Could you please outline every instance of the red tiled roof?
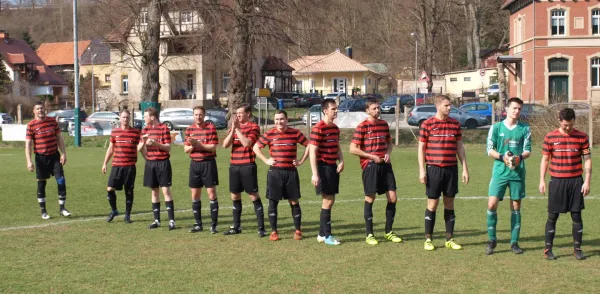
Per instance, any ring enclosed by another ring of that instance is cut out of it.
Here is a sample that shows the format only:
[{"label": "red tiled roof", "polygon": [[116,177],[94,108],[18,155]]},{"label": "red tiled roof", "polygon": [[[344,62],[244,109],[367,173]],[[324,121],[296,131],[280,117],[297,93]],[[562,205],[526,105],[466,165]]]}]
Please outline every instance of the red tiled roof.
[{"label": "red tiled roof", "polygon": [[37,84],[42,85],[68,85],[68,83],[61,77],[51,70],[35,52],[31,48],[25,41],[16,39],[1,39],[0,44],[0,54],[2,54],[7,64],[13,69],[19,64],[27,63],[31,64],[35,64],[35,66],[38,71],[37,80]]},{"label": "red tiled roof", "polygon": [[[49,66],[62,65],[74,65],[74,53],[73,55],[74,46],[73,42],[58,42],[56,43],[45,43],[41,44],[37,51],[37,55],[43,60],[45,64]],[[85,51],[91,42],[92,41],[88,40],[84,41],[78,41],[78,57],[80,57]]]},{"label": "red tiled roof", "polygon": [[364,72],[373,71],[360,63],[337,51],[335,51],[327,55],[309,56],[301,57],[289,63],[289,65],[295,69],[294,73],[300,74],[324,72]]},{"label": "red tiled roof", "polygon": [[505,9],[511,4],[517,0],[505,0],[504,4],[501,7],[501,9]]}]

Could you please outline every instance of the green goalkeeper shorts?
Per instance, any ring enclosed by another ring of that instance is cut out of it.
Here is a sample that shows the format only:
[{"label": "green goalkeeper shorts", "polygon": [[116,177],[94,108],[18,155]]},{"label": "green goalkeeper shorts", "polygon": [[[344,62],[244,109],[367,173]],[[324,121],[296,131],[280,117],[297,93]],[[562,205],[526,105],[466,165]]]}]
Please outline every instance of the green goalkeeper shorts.
[{"label": "green goalkeeper shorts", "polygon": [[525,198],[525,182],[521,180],[516,180],[500,179],[492,178],[489,185],[488,195],[496,197],[501,201],[503,200],[507,186],[510,191],[510,199],[516,201],[520,200]]}]

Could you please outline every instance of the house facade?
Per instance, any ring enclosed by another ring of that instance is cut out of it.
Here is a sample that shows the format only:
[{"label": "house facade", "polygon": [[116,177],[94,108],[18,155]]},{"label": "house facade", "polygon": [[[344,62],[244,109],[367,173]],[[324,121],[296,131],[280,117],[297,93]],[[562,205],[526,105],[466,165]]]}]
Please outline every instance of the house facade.
[{"label": "house facade", "polygon": [[79,66],[80,64],[80,75],[85,77],[86,76],[93,71],[93,75],[97,78],[98,83],[96,86],[99,88],[109,88],[111,84],[112,69],[110,59],[110,46],[94,38],[80,57]]},{"label": "house facade", "polygon": [[464,90],[465,91],[483,93],[488,89],[490,85],[497,82],[497,68],[483,68],[485,69],[473,70],[469,70],[450,72],[444,73],[445,85],[445,93],[449,94],[455,97],[461,97]]},{"label": "house facade", "polygon": [[600,103],[600,1],[590,1],[506,0],[501,8],[510,11],[510,44],[509,54],[514,66],[509,66],[510,75],[508,76],[509,96],[517,96],[526,101],[544,104],[590,100],[594,103]]}]

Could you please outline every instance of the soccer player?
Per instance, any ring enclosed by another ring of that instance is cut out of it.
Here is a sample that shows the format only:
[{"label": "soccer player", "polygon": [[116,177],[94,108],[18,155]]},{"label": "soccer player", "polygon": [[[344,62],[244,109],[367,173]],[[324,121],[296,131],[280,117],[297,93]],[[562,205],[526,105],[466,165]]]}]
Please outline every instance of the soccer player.
[{"label": "soccer player", "polygon": [[451,99],[445,95],[439,95],[434,98],[437,111],[435,116],[428,119],[421,125],[418,153],[419,167],[420,172],[419,176],[420,182],[426,186],[426,194],[428,198],[427,207],[425,211],[425,238],[424,249],[430,251],[435,250],[432,239],[436,218],[436,213],[440,197],[443,193],[444,215],[446,230],[446,238],[445,247],[455,250],[459,250],[463,248],[453,240],[455,220],[454,203],[455,196],[458,192],[458,176],[457,155],[462,165],[462,182],[468,185],[469,177],[466,155],[462,140],[460,123],[449,116],[451,109]]},{"label": "soccer player", "polygon": [[262,202],[258,192],[257,167],[255,161],[255,155],[251,149],[260,136],[260,129],[258,125],[251,121],[252,113],[251,105],[243,104],[237,108],[234,116],[232,116],[232,122],[230,130],[223,143],[224,149],[232,146],[229,171],[229,187],[233,204],[233,226],[223,234],[226,235],[241,234],[240,222],[241,223],[242,206],[241,193],[245,191],[249,196],[253,203],[258,225],[258,236],[263,238],[266,234],[264,226],[264,212]]},{"label": "soccer player", "polygon": [[[63,167],[67,162],[67,157],[64,142],[59,128],[57,122],[54,118],[47,117],[44,102],[38,101],[35,105],[33,111],[35,118],[27,124],[26,129],[25,154],[27,165],[27,169],[31,172],[36,171],[37,185],[37,196],[39,205],[41,209],[41,217],[46,220],[50,218],[47,212],[45,203],[46,185],[47,180],[53,175],[57,181],[58,191],[59,214],[65,218],[72,214],[65,208],[66,194],[66,186]],[[32,147],[35,154],[35,165],[32,163],[31,154]]]},{"label": "soccer player", "polygon": [[531,155],[531,134],[529,126],[519,120],[523,103],[521,99],[514,97],[507,100],[506,112],[507,118],[493,125],[489,131],[487,141],[487,154],[494,159],[492,174],[488,192],[487,223],[489,241],[485,251],[486,255],[493,254],[496,244],[497,209],[499,201],[503,201],[507,186],[510,191],[511,229],[511,248],[514,254],[522,254],[523,250],[518,246],[521,224],[521,201],[525,196],[525,178],[526,174],[524,160]]},{"label": "soccer player", "polygon": [[[269,201],[269,220],[272,230],[270,237],[271,242],[279,240],[279,236],[277,228],[278,205],[280,200],[287,199],[290,204],[295,227],[294,240],[302,240],[301,223],[301,211],[299,200],[301,197],[298,172],[296,168],[302,165],[309,155],[309,148],[306,148],[302,157],[298,162],[297,157],[297,144],[308,147],[308,140],[298,129],[290,128],[287,126],[288,120],[287,113],[283,110],[276,110],[274,117],[275,127],[262,135],[253,147],[253,150],[257,157],[270,167],[267,176],[267,187],[266,196]],[[261,149],[269,145],[269,150],[270,158],[266,158]]]},{"label": "soccer player", "polygon": [[217,233],[218,212],[219,208],[216,191],[216,186],[219,184],[218,179],[218,172],[215,158],[216,156],[216,147],[218,143],[218,139],[215,126],[212,123],[204,122],[206,112],[204,107],[200,106],[193,107],[194,123],[185,130],[185,137],[184,150],[191,158],[189,170],[189,186],[191,190],[192,207],[195,223],[190,231],[192,234],[203,230],[201,218],[201,189],[205,186],[210,202],[210,207],[211,223],[210,232],[213,234]]},{"label": "soccer player", "polygon": [[131,223],[131,212],[134,199],[134,187],[136,175],[136,169],[137,155],[140,138],[140,130],[130,127],[130,122],[131,116],[129,110],[122,110],[120,113],[120,128],[114,128],[111,132],[110,143],[106,153],[102,168],[102,173],[106,175],[108,161],[114,156],[107,186],[107,197],[111,210],[106,220],[107,222],[111,222],[119,213],[117,209],[117,198],[115,190],[121,190],[125,189],[126,207],[124,221],[126,223]]},{"label": "soccer player", "polygon": [[[574,243],[574,255],[577,260],[582,260],[586,258],[581,249],[583,233],[583,227],[581,214],[584,207],[584,197],[588,195],[590,191],[592,168],[592,161],[588,135],[578,130],[573,127],[576,117],[573,109],[565,108],[559,112],[560,127],[546,135],[544,139],[541,164],[539,190],[544,195],[546,191],[545,176],[549,165],[551,178],[549,183],[548,214],[548,219],[546,223],[544,257],[549,260],[555,260],[552,250],[556,227],[556,223],[560,213],[570,212],[573,223],[572,232]],[[581,177],[585,169],[585,180]]]},{"label": "soccer player", "polygon": [[373,233],[373,218],[372,207],[377,194],[386,194],[388,202],[386,208],[385,238],[395,243],[401,243],[402,239],[394,233],[392,229],[396,211],[397,194],[396,193],[396,181],[390,160],[393,147],[389,131],[389,127],[386,121],[379,119],[380,111],[379,103],[374,99],[369,99],[366,103],[366,111],[369,117],[358,125],[353,136],[350,147],[350,153],[360,157],[360,164],[363,170],[362,175],[365,196],[364,213],[366,232],[366,243],[370,245],[377,245],[378,242]]},{"label": "soccer player", "polygon": [[169,219],[169,230],[175,229],[174,209],[174,205],[170,187],[172,184],[172,170],[170,161],[171,139],[170,132],[166,125],[159,122],[158,111],[154,108],[147,108],[144,112],[144,120],[146,125],[141,132],[142,136],[138,147],[146,160],[144,174],[144,186],[151,189],[152,197],[152,207],[155,220],[147,227],[153,229],[160,227],[160,208],[159,187],[162,192],[164,197]]},{"label": "soccer player", "polygon": [[344,168],[343,154],[339,145],[339,128],[333,122],[337,116],[338,108],[334,99],[325,99],[321,105],[324,118],[313,127],[310,136],[310,143],[309,148],[312,173],[312,183],[316,188],[316,193],[322,195],[322,206],[320,216],[320,230],[316,241],[330,245],[339,245],[340,241],[335,238],[331,232],[331,212],[335,199],[335,195],[339,193],[339,176]]}]

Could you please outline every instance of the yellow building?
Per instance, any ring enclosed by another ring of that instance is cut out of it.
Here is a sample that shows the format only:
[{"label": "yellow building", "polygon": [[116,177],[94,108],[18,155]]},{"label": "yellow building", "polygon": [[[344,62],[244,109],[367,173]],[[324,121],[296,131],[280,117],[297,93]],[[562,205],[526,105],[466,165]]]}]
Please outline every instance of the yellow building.
[{"label": "yellow building", "polygon": [[357,94],[371,94],[378,93],[378,87],[383,75],[350,58],[336,50],[328,55],[308,56],[301,57],[288,64],[295,69],[292,73],[296,81],[296,90],[303,93],[318,92],[323,95],[340,92],[351,94],[353,89],[356,89]]}]

